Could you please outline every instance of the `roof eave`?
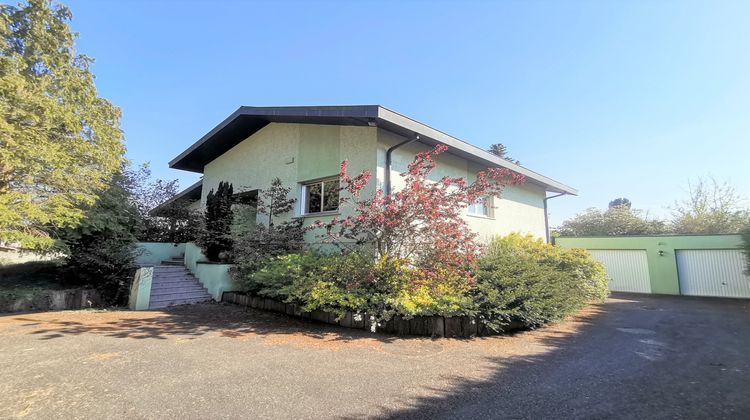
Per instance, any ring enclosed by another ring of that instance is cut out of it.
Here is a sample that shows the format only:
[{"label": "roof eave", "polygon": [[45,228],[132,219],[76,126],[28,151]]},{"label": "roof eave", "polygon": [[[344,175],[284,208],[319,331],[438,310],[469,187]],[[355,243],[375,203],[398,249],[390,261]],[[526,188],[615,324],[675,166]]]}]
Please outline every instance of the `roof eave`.
[{"label": "roof eave", "polygon": [[152,216],[159,212],[162,209],[168,206],[173,203],[183,199],[187,196],[192,194],[199,190],[198,194],[200,195],[202,191],[202,179],[189,186],[171,198],[155,207],[148,212]]},{"label": "roof eave", "polygon": [[451,153],[488,165],[504,167],[523,175],[533,183],[543,186],[548,192],[578,195],[576,189],[494,155],[486,151],[415,120],[378,105],[360,105],[358,106],[307,106],[285,107],[240,107],[228,117],[175,158],[168,163],[171,168],[203,173],[203,168],[199,169],[185,159],[189,156],[241,116],[260,117],[269,122],[288,119],[293,120],[313,119],[318,121],[331,119],[331,123],[342,123],[342,120],[351,120],[355,123],[364,125],[371,122],[384,129],[406,136],[419,135],[421,143],[441,143],[451,147]]}]

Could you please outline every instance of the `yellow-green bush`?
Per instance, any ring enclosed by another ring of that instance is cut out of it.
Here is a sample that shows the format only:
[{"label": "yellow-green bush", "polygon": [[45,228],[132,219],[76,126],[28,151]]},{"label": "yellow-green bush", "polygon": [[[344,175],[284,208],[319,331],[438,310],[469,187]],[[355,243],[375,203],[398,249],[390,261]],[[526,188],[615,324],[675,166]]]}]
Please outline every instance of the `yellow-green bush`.
[{"label": "yellow-green bush", "polygon": [[493,330],[501,330],[512,321],[521,321],[526,327],[533,328],[564,317],[591,301],[603,299],[607,294],[607,282],[603,267],[582,250],[566,250],[552,246],[528,236],[511,235],[493,240],[472,273],[441,267],[427,273],[410,265],[407,259],[378,257],[366,252],[339,254],[302,253],[273,257],[258,271],[249,276],[248,291],[262,296],[299,304],[307,311],[320,310],[341,315],[346,311],[371,315],[380,321],[399,315],[406,317],[425,315],[440,315],[447,316],[472,315]]},{"label": "yellow-green bush", "polygon": [[407,260],[398,258],[379,258],[367,252],[357,252],[342,254],[321,254],[309,252],[275,257],[269,260],[262,269],[251,275],[248,282],[248,291],[262,296],[300,304],[306,311],[321,310],[341,315],[345,311],[370,314],[378,320],[386,320],[396,314],[406,316],[440,314],[446,315],[461,314],[471,303],[468,293],[470,287],[465,278],[448,270],[442,270],[427,276],[409,265]]},{"label": "yellow-green bush", "polygon": [[585,306],[589,302],[604,299],[608,293],[606,274],[602,265],[592,259],[586,251],[578,249],[568,250],[553,246],[533,237],[512,234],[505,237],[497,238],[490,243],[485,254],[479,261],[476,271],[476,285],[472,292],[475,313],[481,322],[495,330],[501,330],[512,321],[519,321],[529,328],[535,328],[551,321],[558,320]]}]

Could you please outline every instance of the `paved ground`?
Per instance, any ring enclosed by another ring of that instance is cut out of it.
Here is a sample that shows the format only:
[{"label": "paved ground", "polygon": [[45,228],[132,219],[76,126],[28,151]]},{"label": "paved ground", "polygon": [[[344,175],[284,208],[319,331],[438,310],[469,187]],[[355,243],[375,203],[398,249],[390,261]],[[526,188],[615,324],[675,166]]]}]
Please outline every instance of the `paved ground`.
[{"label": "paved ground", "polygon": [[1,316],[0,325],[0,418],[358,418],[362,417],[401,418],[747,418],[750,414],[750,301],[619,295],[565,323],[515,336],[467,340],[400,339],[302,322],[276,315],[219,305],[205,305],[150,312],[114,312],[72,311]]}]

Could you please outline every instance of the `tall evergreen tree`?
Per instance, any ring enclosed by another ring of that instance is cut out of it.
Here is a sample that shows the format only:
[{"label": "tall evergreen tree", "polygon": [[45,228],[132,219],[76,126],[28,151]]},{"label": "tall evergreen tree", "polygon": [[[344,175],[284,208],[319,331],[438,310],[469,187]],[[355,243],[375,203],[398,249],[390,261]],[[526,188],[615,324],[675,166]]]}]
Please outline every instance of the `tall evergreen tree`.
[{"label": "tall evergreen tree", "polygon": [[52,5],[49,0],[30,0],[15,6],[0,4],[0,241],[19,244],[25,248],[43,249],[51,247],[54,243],[49,229],[74,226],[81,221],[87,208],[96,202],[99,193],[105,190],[113,175],[120,169],[124,154],[119,109],[98,95],[90,68],[91,58],[77,52],[74,45],[77,35],[71,31],[68,25],[72,17],[70,10],[62,5]]},{"label": "tall evergreen tree", "polygon": [[198,243],[201,247],[209,260],[214,261],[219,261],[224,253],[230,250],[232,245],[231,228],[233,221],[233,213],[232,209],[233,197],[233,187],[231,183],[221,181],[215,192],[212,188],[206,197],[205,224],[203,231],[198,239]]}]

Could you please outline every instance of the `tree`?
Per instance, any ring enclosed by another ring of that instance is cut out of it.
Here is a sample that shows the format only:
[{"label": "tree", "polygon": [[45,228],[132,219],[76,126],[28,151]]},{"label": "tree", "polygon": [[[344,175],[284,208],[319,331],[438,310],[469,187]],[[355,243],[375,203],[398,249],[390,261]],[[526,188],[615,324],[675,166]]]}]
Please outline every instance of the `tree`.
[{"label": "tree", "polygon": [[65,278],[72,283],[92,285],[100,290],[105,301],[112,304],[123,303],[128,294],[128,286],[134,272],[136,252],[135,247],[138,218],[138,211],[132,200],[133,178],[124,170],[115,175],[110,186],[98,194],[100,198],[86,210],[85,216],[75,228],[62,229],[58,231],[60,249],[66,256]]},{"label": "tree", "polygon": [[120,127],[120,110],[97,94],[90,66],[92,59],[77,52],[74,45],[77,34],[72,33],[68,25],[72,17],[70,10],[62,5],[52,6],[50,0],[32,0],[16,6],[0,5],[0,241],[16,243],[25,248],[48,249],[55,243],[49,232],[56,228],[76,226],[84,217],[86,209],[95,203],[98,193],[102,192],[122,165],[124,149]]},{"label": "tree", "polygon": [[343,218],[336,217],[329,223],[317,222],[314,226],[325,230],[324,240],[341,245],[348,241],[358,245],[372,246],[381,258],[408,258],[429,278],[445,274],[444,269],[465,271],[477,257],[481,248],[476,241],[477,234],[470,230],[462,215],[469,204],[488,196],[499,196],[506,185],[523,183],[524,177],[505,168],[494,168],[477,173],[475,182],[468,184],[464,178],[444,177],[436,182],[429,181],[428,176],[436,166],[435,157],[447,150],[447,146],[439,145],[429,152],[418,153],[404,174],[405,186],[393,195],[387,195],[379,189],[369,198],[360,197],[372,174],[366,171],[352,178],[348,173],[348,162],[344,161],[341,166],[340,179],[342,187],[349,195],[340,194],[340,206],[353,205],[353,214]]},{"label": "tree", "polygon": [[206,198],[206,209],[204,215],[204,227],[198,238],[198,244],[203,250],[207,258],[211,261],[219,261],[223,258],[226,258],[226,252],[230,250],[232,245],[231,228],[233,221],[233,213],[232,209],[233,199],[233,188],[231,183],[221,181],[215,191],[211,189]]},{"label": "tree", "polygon": [[301,251],[304,247],[303,235],[304,237],[303,220],[298,218],[277,223],[275,219],[288,213],[293,210],[296,199],[289,196],[292,188],[284,187],[279,178],[275,178],[268,189],[260,191],[256,205],[248,207],[257,209],[257,213],[267,216],[267,223],[256,223],[256,211],[243,212],[238,210],[235,217],[238,222],[235,226],[232,255],[234,261],[236,265],[232,270],[233,277],[247,285],[249,290],[254,292],[257,284],[254,280],[253,274],[266,262],[271,258]]},{"label": "tree", "polygon": [[621,197],[623,198],[617,198],[611,201],[610,201],[608,206],[609,208],[618,207],[625,207],[629,209],[633,206],[632,205],[631,201],[627,198]]},{"label": "tree", "polygon": [[495,143],[497,144],[492,144],[488,150],[489,153],[493,154],[502,158],[517,165],[520,165],[520,161],[516,160],[509,156],[507,156],[507,147],[501,143]]},{"label": "tree", "polygon": [[611,206],[605,211],[591,208],[569,220],[565,220],[557,232],[563,236],[607,236],[660,234],[664,232],[664,222],[657,220],[652,220],[645,216],[642,211],[633,209],[626,205]]},{"label": "tree", "polygon": [[721,183],[710,177],[708,180],[700,179],[695,183],[689,183],[688,198],[680,202],[676,202],[673,210],[673,219],[671,223],[671,231],[682,234],[724,234],[739,233],[742,229],[750,224],[750,210],[743,206],[744,198],[727,182]]},{"label": "tree", "polygon": [[284,187],[281,180],[278,177],[273,179],[269,188],[260,192],[257,207],[258,213],[267,215],[268,219],[268,226],[270,227],[274,225],[273,219],[289,212],[293,209],[296,202],[296,198],[290,198],[289,194],[292,188]]},{"label": "tree", "polygon": [[[189,210],[190,200],[178,200],[165,204],[179,193],[179,184],[177,180],[152,179],[150,168],[148,162],[135,168],[127,168],[127,174],[132,179],[131,198],[138,212],[139,224],[137,235],[138,240],[146,242],[170,242],[177,243],[194,241],[198,232],[200,218],[197,212]],[[158,214],[152,214],[153,209],[159,207]]]}]

